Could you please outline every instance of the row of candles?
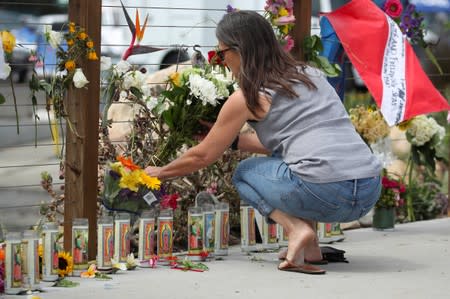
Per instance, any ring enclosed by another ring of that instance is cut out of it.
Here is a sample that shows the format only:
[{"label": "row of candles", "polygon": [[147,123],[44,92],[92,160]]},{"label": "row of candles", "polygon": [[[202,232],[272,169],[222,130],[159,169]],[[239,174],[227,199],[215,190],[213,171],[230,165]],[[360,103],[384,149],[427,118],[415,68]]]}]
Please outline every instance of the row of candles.
[{"label": "row of candles", "polygon": [[[227,203],[219,203],[215,205],[207,204],[197,207],[191,207],[188,211],[188,258],[192,260],[201,260],[208,256],[223,256],[228,254],[229,232],[229,207]],[[11,232],[6,235],[5,282],[5,294],[17,294],[22,291],[28,289],[32,290],[39,289],[40,277],[39,257],[38,250],[40,239],[35,230],[22,233]],[[138,258],[141,267],[150,267],[150,261],[156,257],[163,261],[172,258],[173,240],[173,218],[172,209],[161,210],[156,218],[155,210],[143,211],[139,219]],[[131,226],[129,214],[119,213],[114,216],[103,216],[98,219],[97,228],[97,269],[102,270],[107,270],[112,268],[113,259],[118,262],[126,262],[131,250]],[[263,249],[276,249],[280,246],[287,246],[287,235],[281,226],[267,221],[251,206],[241,205],[240,211],[241,223],[241,251],[256,251],[256,222],[262,223],[260,229]],[[42,281],[53,281],[58,280],[59,254],[62,250],[61,234],[56,223],[45,223],[42,235],[43,254],[42,265]],[[72,243],[73,275],[77,275],[88,268],[88,256],[87,251],[89,226],[86,218],[75,218],[72,224]]]},{"label": "row of candles", "polygon": [[[58,280],[59,254],[63,249],[60,230],[56,223],[45,223],[40,237],[35,230],[28,230],[23,233],[17,232],[10,232],[6,235],[5,280],[5,294],[17,294],[24,290],[37,290],[41,280],[38,249],[41,239],[43,244],[42,269],[42,281],[54,281]],[[209,256],[228,255],[229,227],[229,207],[227,203],[220,203],[216,204],[190,208],[188,214],[188,254],[189,258],[204,257],[205,252]],[[141,267],[150,267],[150,261],[156,257],[160,260],[169,260],[172,255],[173,245],[173,213],[171,209],[160,211],[157,218],[155,210],[143,211],[139,217],[138,258]],[[107,270],[112,268],[113,259],[118,262],[127,262],[131,249],[131,223],[129,214],[119,213],[114,216],[103,216],[98,219],[97,228],[97,269],[102,270]],[[88,219],[82,218],[75,218],[72,225],[72,243],[73,275],[77,276],[88,268]]]}]

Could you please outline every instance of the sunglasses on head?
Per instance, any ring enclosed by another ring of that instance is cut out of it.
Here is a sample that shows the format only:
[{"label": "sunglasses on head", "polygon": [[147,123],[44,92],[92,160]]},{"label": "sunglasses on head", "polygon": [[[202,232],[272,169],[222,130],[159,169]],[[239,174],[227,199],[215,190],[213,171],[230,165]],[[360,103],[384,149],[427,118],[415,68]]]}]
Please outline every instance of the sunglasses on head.
[{"label": "sunglasses on head", "polygon": [[216,53],[217,56],[222,62],[225,58],[225,52],[230,50],[233,48],[225,48],[227,49],[217,50]]}]

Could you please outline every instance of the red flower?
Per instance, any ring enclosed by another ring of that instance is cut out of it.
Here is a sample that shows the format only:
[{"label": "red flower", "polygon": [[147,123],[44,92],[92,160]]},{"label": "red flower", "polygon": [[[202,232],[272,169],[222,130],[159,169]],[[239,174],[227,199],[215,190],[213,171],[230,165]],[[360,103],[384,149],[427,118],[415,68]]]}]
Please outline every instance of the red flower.
[{"label": "red flower", "polygon": [[166,209],[167,208],[177,209],[177,203],[180,198],[179,194],[177,193],[173,193],[175,194],[164,195],[160,204],[162,208]]},{"label": "red flower", "polygon": [[208,52],[208,60],[209,64],[213,65],[221,65],[226,66],[226,64],[220,59],[215,50],[212,50]]},{"label": "red flower", "polygon": [[384,10],[386,14],[393,18],[397,18],[401,16],[403,8],[401,3],[400,0],[387,0],[384,5]]}]

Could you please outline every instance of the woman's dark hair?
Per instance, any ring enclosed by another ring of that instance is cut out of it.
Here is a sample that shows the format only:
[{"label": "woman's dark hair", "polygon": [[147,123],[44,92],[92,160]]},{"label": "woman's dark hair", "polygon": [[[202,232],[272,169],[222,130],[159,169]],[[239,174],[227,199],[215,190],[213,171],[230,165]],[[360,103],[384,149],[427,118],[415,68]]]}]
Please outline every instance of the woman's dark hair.
[{"label": "woman's dark hair", "polygon": [[218,40],[239,53],[241,61],[240,74],[238,75],[239,85],[243,92],[246,99],[249,110],[256,115],[258,110],[261,108],[258,101],[260,92],[269,89],[286,95],[292,98],[297,95],[293,88],[294,83],[301,82],[311,89],[317,88],[310,79],[305,75],[303,71],[306,66],[305,62],[296,61],[290,54],[285,52],[277,40],[272,27],[268,21],[262,16],[256,12],[240,10],[226,14],[218,24],[216,31],[216,36]]}]

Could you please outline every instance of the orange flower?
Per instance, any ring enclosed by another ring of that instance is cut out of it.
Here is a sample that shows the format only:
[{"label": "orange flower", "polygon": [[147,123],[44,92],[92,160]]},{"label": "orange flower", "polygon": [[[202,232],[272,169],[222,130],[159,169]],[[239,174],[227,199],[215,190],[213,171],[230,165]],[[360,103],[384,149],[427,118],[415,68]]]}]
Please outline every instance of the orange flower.
[{"label": "orange flower", "polygon": [[74,70],[76,66],[75,61],[71,60],[69,60],[65,63],[65,67],[68,71],[72,71]]},{"label": "orange flower", "polygon": [[70,47],[74,45],[74,40],[72,39],[68,39],[67,41],[67,45]]},{"label": "orange flower", "polygon": [[76,23],[70,22],[69,25],[69,32],[74,33],[76,31],[75,24]]},{"label": "orange flower", "polygon": [[90,40],[86,42],[86,46],[89,48],[93,48],[94,46],[94,44],[92,40]]},{"label": "orange flower", "polygon": [[88,59],[91,60],[98,60],[98,59],[97,55],[95,51],[90,51],[88,54]]},{"label": "orange flower", "polygon": [[123,166],[131,170],[131,171],[136,170],[141,168],[133,163],[131,158],[121,157],[123,156],[119,156],[118,155],[117,160],[121,162]]},{"label": "orange flower", "polygon": [[78,37],[79,39],[84,40],[88,37],[86,33],[84,32],[80,32],[78,35]]},{"label": "orange flower", "polygon": [[0,246],[0,261],[3,261],[4,263],[5,259],[5,249]]}]

